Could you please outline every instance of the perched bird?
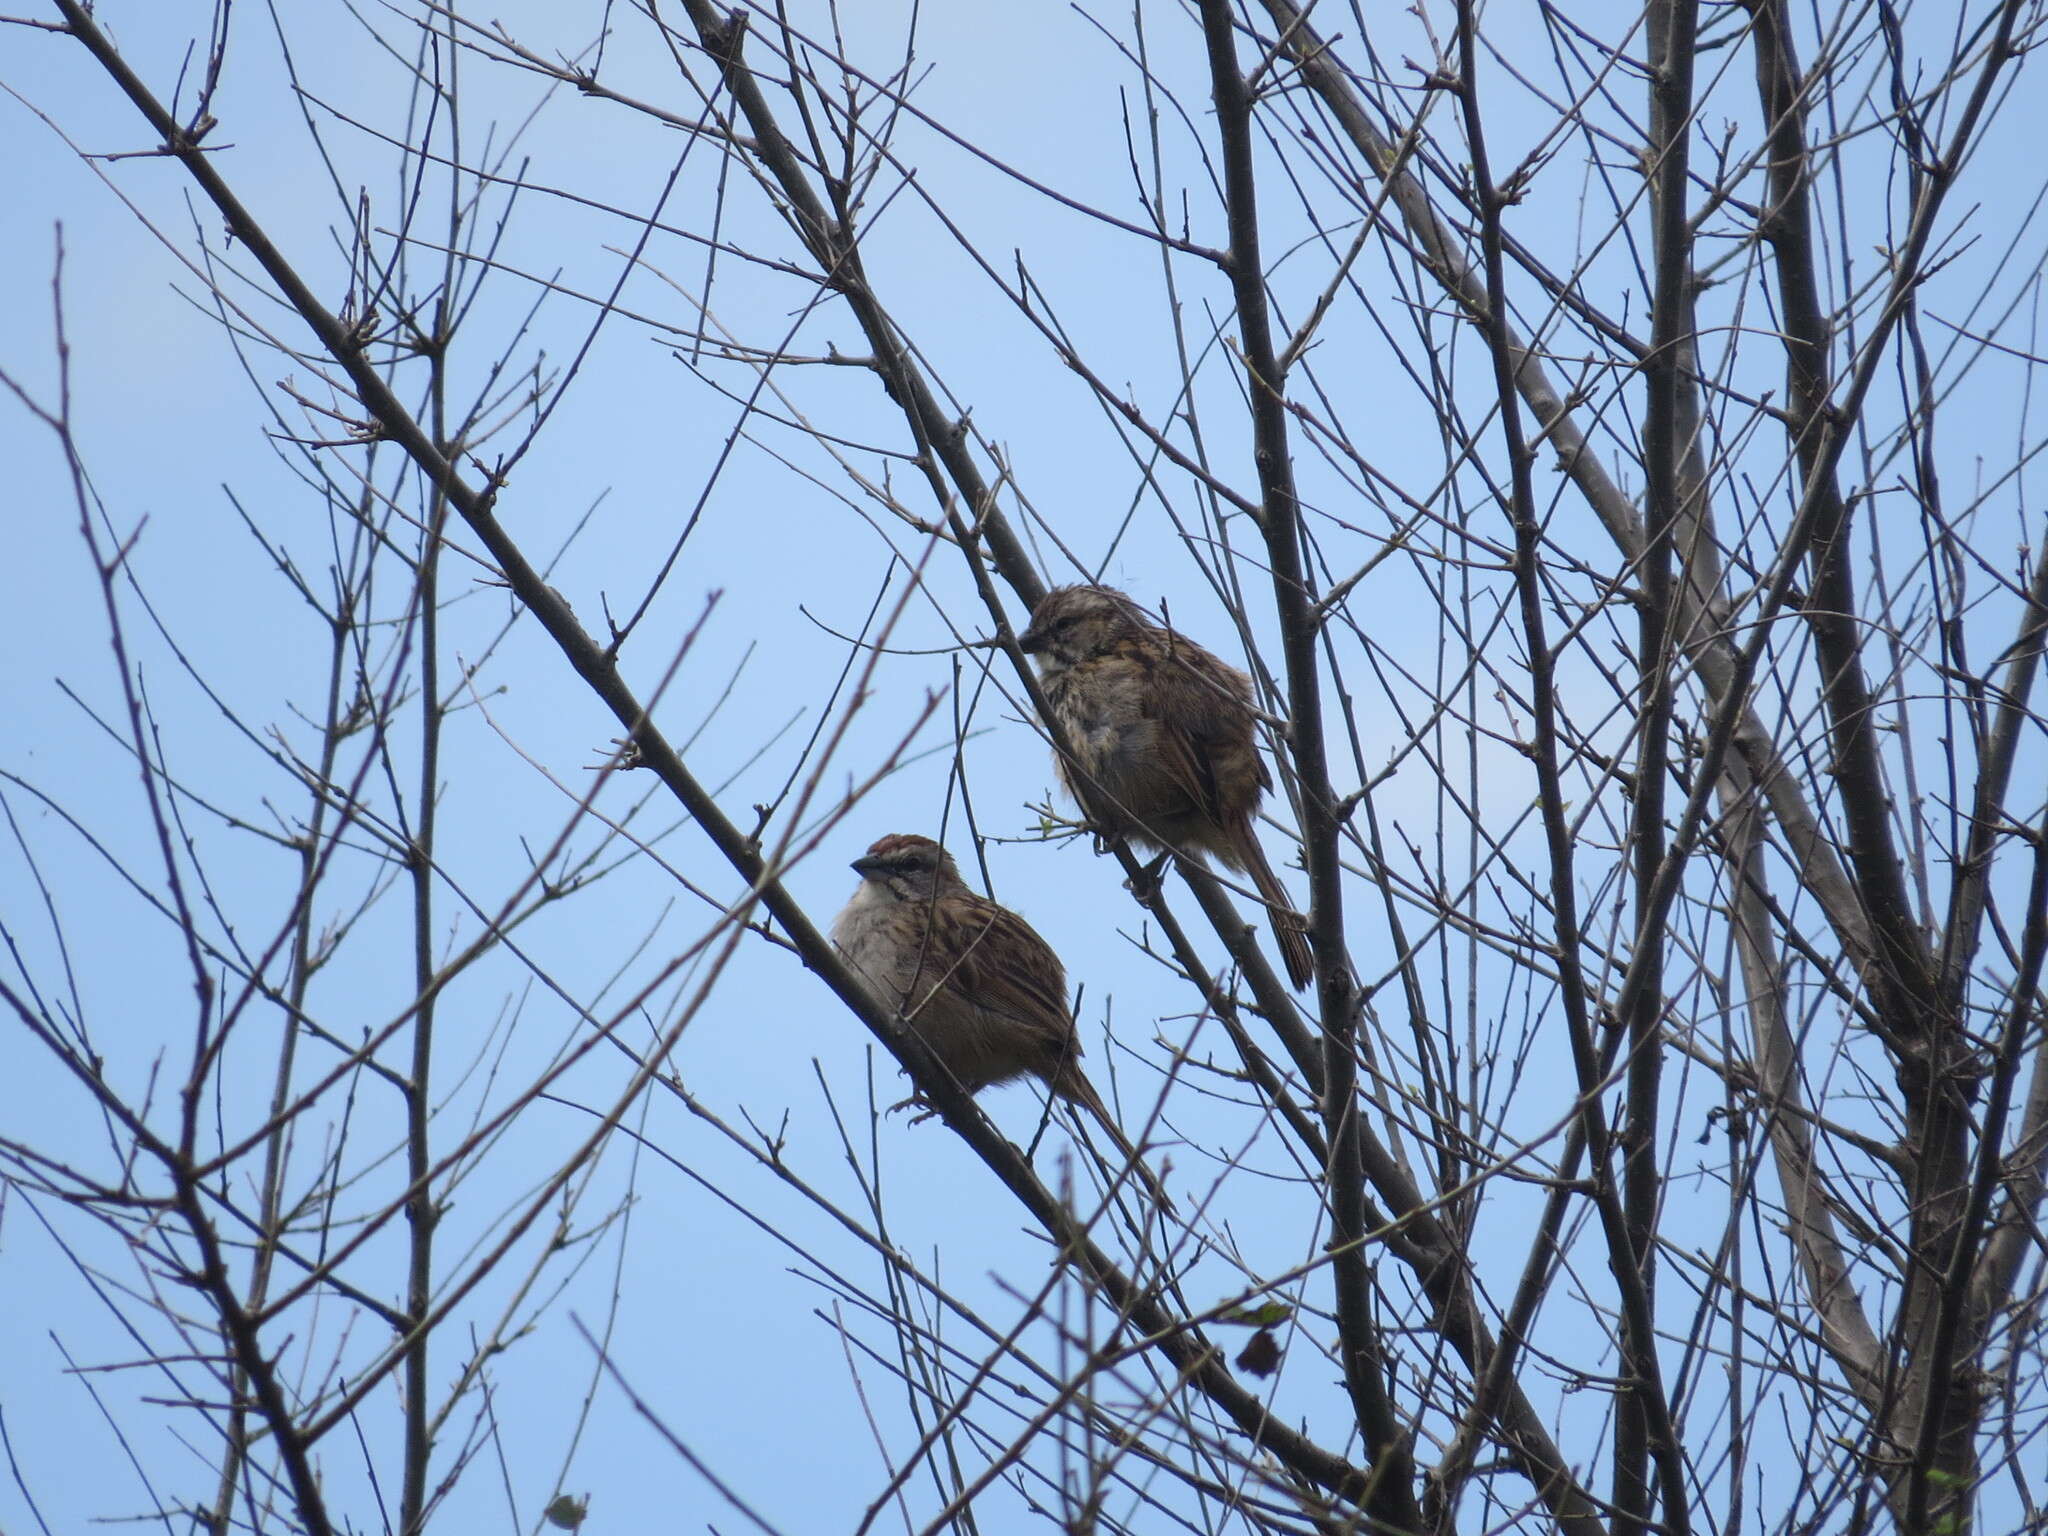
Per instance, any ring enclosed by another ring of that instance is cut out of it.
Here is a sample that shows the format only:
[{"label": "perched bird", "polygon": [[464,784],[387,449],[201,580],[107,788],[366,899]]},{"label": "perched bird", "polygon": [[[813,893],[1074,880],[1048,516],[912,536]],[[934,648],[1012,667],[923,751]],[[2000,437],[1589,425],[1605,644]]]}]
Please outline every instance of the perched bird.
[{"label": "perched bird", "polygon": [[1039,602],[1019,645],[1036,659],[1048,701],[1075,757],[1054,753],[1060,779],[1098,829],[1108,835],[1125,835],[1144,847],[1210,856],[1250,878],[1265,905],[1290,979],[1300,989],[1314,977],[1306,925],[1268,863],[1254,830],[1254,814],[1272,779],[1255,745],[1253,694],[1248,676],[1171,628],[1154,623],[1127,595],[1108,586],[1075,585],[1054,589]]},{"label": "perched bird", "polygon": [[1081,1045],[1066,999],[1064,967],[1050,946],[1019,915],[969,889],[948,851],[918,834],[882,836],[852,867],[863,878],[832,926],[832,941],[883,1004],[896,1010],[968,1094],[1027,1075],[1041,1079],[1054,1093],[1091,1111],[1167,1212],[1173,1208],[1162,1187],[1108,1111],[1080,1066]]}]

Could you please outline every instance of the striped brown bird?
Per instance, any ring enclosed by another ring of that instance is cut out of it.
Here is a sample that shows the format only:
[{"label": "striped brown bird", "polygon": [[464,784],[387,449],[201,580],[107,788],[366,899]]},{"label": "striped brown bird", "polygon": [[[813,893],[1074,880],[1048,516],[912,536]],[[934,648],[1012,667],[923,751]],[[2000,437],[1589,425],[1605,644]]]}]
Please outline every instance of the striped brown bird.
[{"label": "striped brown bird", "polygon": [[1195,642],[1150,618],[1124,593],[1106,586],[1079,585],[1053,589],[1039,603],[1019,645],[1036,659],[1048,701],[1067,737],[1075,760],[1055,754],[1060,779],[1099,831],[1128,837],[1143,847],[1211,857],[1248,877],[1270,911],[1271,925],[1291,982],[1300,989],[1314,977],[1306,926],[1268,862],[1254,831],[1255,812],[1272,779],[1257,749],[1251,679]]},{"label": "striped brown bird", "polygon": [[1162,1186],[1112,1117],[1080,1066],[1081,1045],[1067,1001],[1065,969],[1050,945],[1019,915],[968,888],[949,852],[918,834],[879,838],[852,867],[863,879],[833,923],[831,940],[885,1006],[895,1010],[969,1094],[1025,1076],[1036,1077],[1061,1097],[1090,1111],[1166,1212],[1174,1209]]}]

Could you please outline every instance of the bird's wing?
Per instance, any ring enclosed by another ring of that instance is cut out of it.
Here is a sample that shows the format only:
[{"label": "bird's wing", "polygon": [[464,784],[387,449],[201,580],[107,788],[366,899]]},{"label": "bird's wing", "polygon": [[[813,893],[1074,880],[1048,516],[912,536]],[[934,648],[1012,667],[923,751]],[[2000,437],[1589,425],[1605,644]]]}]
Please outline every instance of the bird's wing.
[{"label": "bird's wing", "polygon": [[[1208,665],[1190,664],[1189,676],[1177,679],[1174,685],[1149,689],[1145,706],[1159,725],[1153,744],[1160,764],[1206,819],[1221,826],[1230,818],[1217,780],[1216,765],[1225,758],[1246,754],[1254,764],[1261,790],[1270,787],[1267,770],[1245,728],[1248,722],[1249,686],[1242,673],[1211,656],[1205,656]],[[1213,693],[1224,686],[1247,707],[1229,710]],[[1176,644],[1194,648],[1192,643],[1177,637]]]},{"label": "bird's wing", "polygon": [[951,980],[955,990],[990,1010],[1029,1026],[1052,1042],[1063,1045],[1073,1029],[1066,1001],[1064,968],[1049,944],[1019,915],[986,898],[974,896],[962,953]]}]

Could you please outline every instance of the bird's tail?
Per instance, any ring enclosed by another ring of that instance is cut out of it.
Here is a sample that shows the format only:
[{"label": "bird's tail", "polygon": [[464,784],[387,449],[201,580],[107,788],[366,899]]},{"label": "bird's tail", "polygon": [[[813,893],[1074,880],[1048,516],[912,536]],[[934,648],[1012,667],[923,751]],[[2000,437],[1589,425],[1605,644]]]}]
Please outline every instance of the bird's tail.
[{"label": "bird's tail", "polygon": [[1293,908],[1290,897],[1273,872],[1258,844],[1247,829],[1245,839],[1250,855],[1244,862],[1261,898],[1268,906],[1271,927],[1292,985],[1298,990],[1307,987],[1314,977],[1313,961],[1307,936],[1308,926],[1305,918]]}]

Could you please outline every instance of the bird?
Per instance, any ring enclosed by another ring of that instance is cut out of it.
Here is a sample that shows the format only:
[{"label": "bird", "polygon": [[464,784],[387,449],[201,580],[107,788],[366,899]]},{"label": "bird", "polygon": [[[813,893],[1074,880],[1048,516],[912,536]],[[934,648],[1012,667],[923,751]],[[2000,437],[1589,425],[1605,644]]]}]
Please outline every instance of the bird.
[{"label": "bird", "polygon": [[1249,877],[1265,905],[1290,980],[1299,990],[1315,975],[1305,922],[1275,875],[1254,832],[1254,813],[1273,780],[1256,747],[1252,686],[1247,675],[1170,627],[1155,623],[1125,592],[1101,584],[1055,587],[1040,600],[1018,644],[1036,662],[1049,706],[1064,734],[1071,758],[1055,749],[1055,767],[1063,784],[1101,834],[1126,836],[1144,848],[1210,857]]},{"label": "bird", "polygon": [[951,854],[935,841],[914,833],[881,836],[852,866],[861,881],[832,924],[831,941],[879,1001],[903,1020],[968,1094],[1030,1075],[1059,1096],[1091,1112],[1164,1210],[1174,1209],[1164,1189],[1112,1116],[1079,1064],[1082,1047],[1066,997],[1065,968],[1050,945],[1018,914],[968,888]]}]

